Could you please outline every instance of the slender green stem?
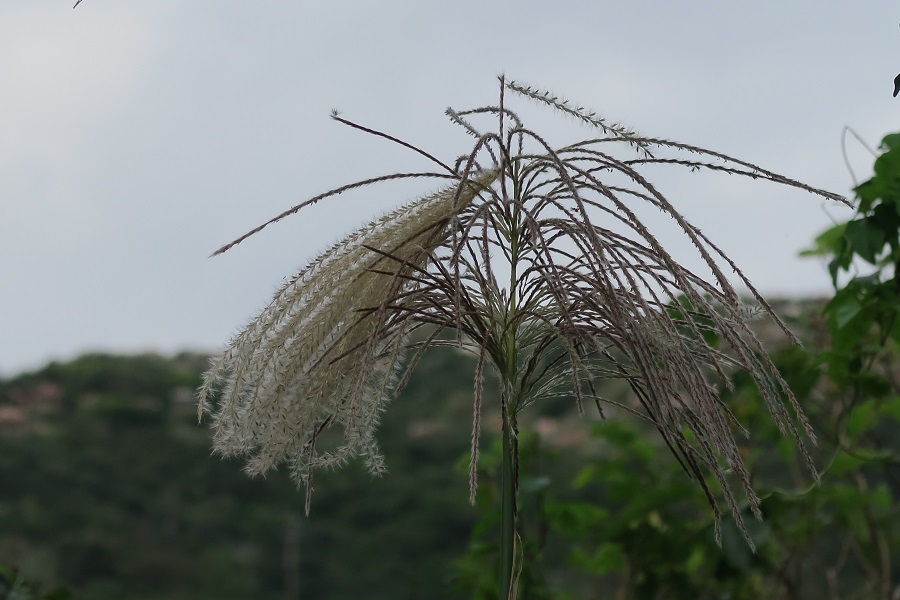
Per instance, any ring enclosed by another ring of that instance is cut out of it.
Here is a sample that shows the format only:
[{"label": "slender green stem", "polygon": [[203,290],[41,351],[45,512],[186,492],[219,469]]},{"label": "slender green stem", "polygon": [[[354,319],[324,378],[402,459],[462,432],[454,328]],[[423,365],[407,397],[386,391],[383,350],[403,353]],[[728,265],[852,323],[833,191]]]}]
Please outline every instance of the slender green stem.
[{"label": "slender green stem", "polygon": [[[505,365],[503,369],[502,414],[502,458],[500,484],[501,493],[500,588],[499,600],[515,600],[516,595],[515,574],[518,472],[517,417],[520,399],[517,393],[519,376],[518,369],[518,342],[517,269],[521,247],[521,216],[518,202],[507,203],[505,216],[509,233],[510,273],[504,332]],[[513,178],[513,197],[518,198],[519,191],[517,178]]]},{"label": "slender green stem", "polygon": [[514,584],[516,517],[516,467],[517,443],[514,411],[510,410],[510,398],[505,398],[503,409],[502,454],[500,483],[501,491],[501,529],[500,552],[500,600],[515,600]]}]

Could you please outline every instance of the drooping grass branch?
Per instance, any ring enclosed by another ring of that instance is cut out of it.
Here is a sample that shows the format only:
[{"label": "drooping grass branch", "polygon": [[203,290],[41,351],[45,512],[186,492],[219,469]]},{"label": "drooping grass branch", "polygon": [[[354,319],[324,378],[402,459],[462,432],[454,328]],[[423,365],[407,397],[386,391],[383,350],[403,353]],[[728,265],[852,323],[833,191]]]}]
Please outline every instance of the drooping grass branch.
[{"label": "drooping grass branch", "polygon": [[[516,444],[518,414],[534,402],[561,395],[573,395],[580,411],[588,400],[603,408],[598,383],[611,378],[626,380],[636,401],[621,407],[652,422],[687,473],[703,487],[717,515],[720,511],[702,473],[712,473],[739,528],[750,542],[732,485],[735,479],[755,516],[760,510],[734,436],[747,433],[719,398],[717,387],[734,368],[750,373],[771,415],[784,434],[792,436],[814,472],[805,444],[813,437],[802,410],[749,325],[746,305],[724,274],[722,263],[741,279],[760,308],[793,339],[787,327],[729,258],[676,210],[675,205],[640,172],[649,164],[667,164],[696,171],[719,171],[789,186],[840,202],[843,198],[717,152],[637,134],[547,93],[501,78],[500,104],[467,111],[447,110],[448,117],[475,139],[471,152],[449,165],[411,143],[333,115],[340,122],[414,150],[440,167],[441,173],[397,173],[342,186],[293,207],[216,251],[220,254],[274,222],[324,198],[398,178],[435,178],[443,187],[358,229],[310,262],[276,294],[270,305],[235,337],[209,370],[199,393],[199,411],[211,415],[216,453],[249,457],[245,470],[254,475],[284,463],[297,483],[309,487],[313,470],[360,456],[374,474],[384,469],[374,436],[380,414],[406,381],[426,348],[444,343],[437,335],[444,329],[455,330],[457,343],[478,355],[474,396],[471,480],[473,492],[480,433],[484,368],[491,368],[500,378],[504,440],[501,598],[512,597],[515,588]],[[576,117],[601,136],[556,149],[505,106],[507,90]],[[634,210],[641,204],[653,206],[673,220],[701,258],[710,276],[701,277],[671,256]],[[496,120],[497,130],[482,132],[474,122],[487,116]],[[427,335],[414,337],[412,332],[427,327]]]}]

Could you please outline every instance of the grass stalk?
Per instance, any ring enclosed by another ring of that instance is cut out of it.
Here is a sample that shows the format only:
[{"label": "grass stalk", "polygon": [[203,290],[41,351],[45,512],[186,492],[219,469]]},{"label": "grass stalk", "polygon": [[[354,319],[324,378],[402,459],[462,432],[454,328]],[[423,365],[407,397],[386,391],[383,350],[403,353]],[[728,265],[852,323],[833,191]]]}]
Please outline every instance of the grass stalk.
[{"label": "grass stalk", "polygon": [[502,455],[500,469],[500,489],[501,497],[499,599],[504,600],[516,600],[516,542],[517,526],[518,448],[516,404],[512,386],[504,385],[502,404]]},{"label": "grass stalk", "polygon": [[[752,544],[733,483],[744,492],[751,513],[762,517],[735,435],[749,433],[721,400],[717,389],[736,368],[750,374],[770,415],[783,433],[794,438],[812,473],[816,472],[805,443],[814,439],[807,417],[747,320],[745,303],[729,279],[729,272],[749,291],[750,298],[794,341],[794,336],[733,262],[708,237],[690,223],[640,170],[650,165],[743,176],[785,185],[839,202],[845,199],[715,151],[634,133],[553,94],[500,78],[500,104],[446,114],[476,140],[469,153],[446,162],[404,140],[333,115],[338,122],[409,148],[439,167],[441,172],[397,172],[340,186],[292,207],[219,249],[219,254],[283,218],[329,197],[399,179],[430,178],[443,186],[359,228],[316,258],[278,291],[270,305],[249,323],[214,361],[199,391],[198,414],[210,416],[215,451],[224,456],[245,456],[249,474],[259,475],[283,463],[299,485],[309,487],[312,470],[338,466],[358,455],[374,475],[385,471],[375,436],[380,415],[403,386],[427,346],[442,345],[440,330],[455,329],[457,344],[478,354],[472,450],[471,499],[475,490],[483,366],[493,369],[501,382],[502,423],[500,600],[517,597],[518,415],[526,407],[553,397],[572,396],[580,412],[586,400],[613,404],[652,423],[687,473],[704,489],[718,518],[720,509],[703,473],[713,475],[741,533]],[[593,130],[590,138],[559,147],[532,130],[504,102],[507,90],[581,121]],[[670,218],[693,248],[700,272],[673,257],[634,210],[635,205],[651,206]],[[595,386],[612,378],[624,380],[634,393],[625,404],[608,401]],[[483,117],[496,124],[496,130],[482,131],[476,126]],[[411,335],[422,327],[437,329],[422,338]],[[505,286],[495,276],[508,267],[510,276]]]}]

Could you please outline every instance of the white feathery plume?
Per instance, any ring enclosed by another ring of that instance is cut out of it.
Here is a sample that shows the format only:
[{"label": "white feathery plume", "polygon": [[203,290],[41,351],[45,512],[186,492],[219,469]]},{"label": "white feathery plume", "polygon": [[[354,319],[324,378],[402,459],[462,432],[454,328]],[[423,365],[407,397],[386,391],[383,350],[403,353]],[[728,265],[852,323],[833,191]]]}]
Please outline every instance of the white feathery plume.
[{"label": "white feathery plume", "polygon": [[[400,207],[353,232],[314,259],[276,293],[272,302],[233,339],[223,354],[213,360],[199,393],[199,411],[212,413],[215,451],[223,455],[249,455],[246,471],[259,475],[283,462],[289,463],[292,476],[299,482],[307,482],[311,468],[336,465],[353,456],[363,456],[371,472],[383,469],[373,434],[381,411],[392,394],[409,324],[390,322],[396,312],[384,306],[402,290],[414,286],[407,273],[424,267],[436,247],[445,242],[452,217],[467,206],[479,191],[498,177],[497,171],[490,171]],[[326,449],[316,448],[320,435],[331,427],[343,428],[343,439]]]}]

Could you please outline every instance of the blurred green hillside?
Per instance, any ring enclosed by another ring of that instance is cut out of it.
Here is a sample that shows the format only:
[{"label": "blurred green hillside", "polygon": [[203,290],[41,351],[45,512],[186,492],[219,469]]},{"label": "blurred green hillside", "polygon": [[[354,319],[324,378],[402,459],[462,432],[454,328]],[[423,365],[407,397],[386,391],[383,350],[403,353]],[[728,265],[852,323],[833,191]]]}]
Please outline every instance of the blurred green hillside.
[{"label": "blurred green hillside", "polygon": [[[473,358],[448,347],[427,352],[401,397],[385,412],[379,434],[389,473],[373,480],[359,465],[317,475],[309,519],[303,514],[304,496],[281,472],[253,480],[241,472],[241,463],[211,456],[209,427],[197,423],[194,397],[207,357],[193,354],[119,356],[90,354],[0,382],[0,599],[17,598],[4,591],[4,566],[47,590],[62,584],[78,599],[192,600],[215,599],[495,599],[497,449],[491,445],[499,420],[492,381],[486,381],[478,504],[470,507],[467,470],[471,431]],[[823,480],[815,487],[793,445],[774,428],[748,378],[737,372],[725,400],[754,436],[740,442],[766,517],[764,523],[750,522],[757,553],[751,552],[729,519],[725,519],[721,547],[714,542],[714,518],[698,485],[690,482],[653,429],[608,408],[609,422],[600,422],[592,406],[580,417],[572,400],[556,399],[527,409],[521,432],[521,515],[524,553],[523,597],[560,600],[609,597],[646,600],[875,598],[891,600],[900,589],[900,522],[894,498],[900,496],[900,403],[896,351],[883,349],[857,384],[838,383],[820,352],[829,346],[820,302],[778,302],[775,307],[808,346],[804,349],[787,347],[771,323],[762,320],[755,327],[815,425],[820,442],[813,455]],[[623,382],[608,382],[600,395],[623,403],[630,400]]]},{"label": "blurred green hillside", "polygon": [[475,514],[469,505],[467,477],[452,467],[469,448],[471,359],[450,350],[427,357],[405,393],[386,413],[380,435],[390,473],[376,480],[355,466],[317,476],[310,518],[303,516],[304,496],[280,472],[263,479],[248,479],[238,463],[211,456],[208,427],[197,424],[193,395],[207,358],[186,353],[173,357],[88,355],[0,382],[0,564],[17,566],[26,577],[70,586],[78,599],[161,599],[296,598],[301,591],[304,598],[462,598],[450,586],[452,559],[464,553]]}]

